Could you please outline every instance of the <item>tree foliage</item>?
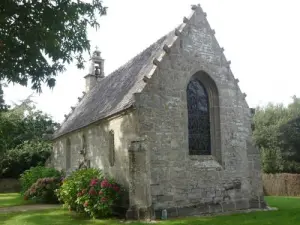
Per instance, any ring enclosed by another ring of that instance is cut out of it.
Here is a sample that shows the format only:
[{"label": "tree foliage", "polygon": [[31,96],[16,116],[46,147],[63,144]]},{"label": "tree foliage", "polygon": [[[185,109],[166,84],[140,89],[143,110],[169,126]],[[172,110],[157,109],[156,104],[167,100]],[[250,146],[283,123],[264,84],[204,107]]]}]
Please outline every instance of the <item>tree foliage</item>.
[{"label": "tree foliage", "polygon": [[0,4],[0,80],[6,79],[10,82],[18,83],[22,85],[27,85],[28,81],[31,81],[33,90],[41,91],[41,83],[46,82],[50,88],[55,85],[55,76],[60,72],[65,71],[65,64],[71,62],[76,59],[78,68],[83,68],[83,53],[90,50],[90,42],[87,37],[87,28],[92,27],[97,29],[99,25],[97,17],[106,14],[106,7],[103,6],[101,0],[91,0],[91,3],[81,0],[2,0]]},{"label": "tree foliage", "polygon": [[6,104],[4,98],[3,85],[4,84],[0,83],[0,113],[4,111],[7,111],[9,107],[10,106]]},{"label": "tree foliage", "polygon": [[262,154],[262,159],[264,172],[270,173],[285,172],[297,173],[300,172],[300,99],[295,96],[293,98],[293,102],[286,107],[281,104],[273,105],[275,104],[269,104],[264,108],[259,107],[256,109],[256,113],[254,117],[254,126],[253,137],[256,144],[260,149]]},{"label": "tree foliage", "polygon": [[52,147],[51,144],[43,141],[26,141],[15,148],[8,151],[6,153],[0,160],[0,178],[18,178],[20,174],[32,167],[39,166],[43,166],[50,155]]},{"label": "tree foliage", "polygon": [[[281,142],[282,156],[286,161],[296,163],[300,163],[300,117],[296,117],[298,118],[293,119],[286,124],[280,127],[280,136]],[[293,172],[298,172],[293,169],[292,173]]]},{"label": "tree foliage", "polygon": [[52,118],[44,112],[37,110],[34,104],[29,97],[11,109],[0,113],[0,177],[17,177],[26,170],[34,166],[40,165],[44,165],[51,153],[52,146],[48,141],[50,136],[54,133],[58,126],[58,123],[54,122]]},{"label": "tree foliage", "polygon": [[58,123],[54,122],[52,118],[47,114],[37,109],[29,97],[20,104],[5,112],[0,113],[0,153],[3,153],[10,149],[14,149],[15,148],[26,141],[32,141],[47,140],[52,135],[59,125]]}]

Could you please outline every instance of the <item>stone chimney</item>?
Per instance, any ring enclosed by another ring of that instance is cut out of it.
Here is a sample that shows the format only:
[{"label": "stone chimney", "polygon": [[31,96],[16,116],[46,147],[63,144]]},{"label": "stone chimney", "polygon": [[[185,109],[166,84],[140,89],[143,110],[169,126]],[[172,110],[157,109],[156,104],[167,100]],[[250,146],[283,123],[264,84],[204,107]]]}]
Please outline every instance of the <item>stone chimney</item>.
[{"label": "stone chimney", "polygon": [[104,59],[101,58],[101,53],[96,46],[96,50],[93,53],[91,60],[91,66],[90,64],[89,74],[84,77],[86,81],[86,92],[88,92],[95,86],[97,82],[103,78],[104,78]]}]

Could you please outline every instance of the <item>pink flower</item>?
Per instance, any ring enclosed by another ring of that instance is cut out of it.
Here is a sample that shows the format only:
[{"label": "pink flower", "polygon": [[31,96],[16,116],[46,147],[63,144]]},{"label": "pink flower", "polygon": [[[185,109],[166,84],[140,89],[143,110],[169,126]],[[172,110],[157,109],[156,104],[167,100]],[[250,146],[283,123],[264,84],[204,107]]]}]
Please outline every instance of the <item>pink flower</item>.
[{"label": "pink flower", "polygon": [[83,205],[85,207],[89,206],[88,205],[88,201],[85,201]]},{"label": "pink flower", "polygon": [[100,190],[98,194],[101,195],[104,193],[101,191]]},{"label": "pink flower", "polygon": [[101,202],[106,202],[107,200],[107,198],[106,197],[102,197],[101,200]]},{"label": "pink flower", "polygon": [[87,190],[88,189],[83,189],[82,192],[82,194],[85,194]]},{"label": "pink flower", "polygon": [[108,180],[104,179],[101,183],[101,188],[105,188],[110,186],[110,182],[109,184]]},{"label": "pink flower", "polygon": [[90,182],[90,186],[94,186],[98,184],[97,183],[100,181],[97,179],[92,179]]},{"label": "pink flower", "polygon": [[82,192],[79,192],[77,195],[77,197],[81,197],[82,196]]}]

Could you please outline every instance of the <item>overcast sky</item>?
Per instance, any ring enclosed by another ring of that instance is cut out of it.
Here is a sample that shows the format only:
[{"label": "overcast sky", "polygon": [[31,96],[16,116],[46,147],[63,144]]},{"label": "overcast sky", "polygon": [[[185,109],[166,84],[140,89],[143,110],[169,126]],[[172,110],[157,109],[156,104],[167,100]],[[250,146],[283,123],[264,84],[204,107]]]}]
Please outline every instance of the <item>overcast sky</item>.
[{"label": "overcast sky", "polygon": [[[212,29],[215,29],[219,44],[225,48],[225,54],[228,60],[232,60],[231,67],[235,77],[239,79],[241,90],[247,94],[247,100],[250,106],[264,105],[269,102],[278,103],[282,102],[286,104],[290,102],[293,95],[300,95],[298,66],[300,49],[300,23],[300,0],[201,0],[196,1],[188,0],[103,0],[108,9],[107,16],[101,17],[101,26],[99,31],[89,30],[89,35],[93,48],[98,45],[105,60],[105,74],[107,75],[129,60],[159,38],[167,33],[181,23],[184,16],[189,16],[191,12],[191,5],[200,3],[205,12]],[[81,96],[84,89],[84,77],[88,70],[88,63],[85,70],[79,70],[73,65],[69,65],[66,72],[58,76],[56,87],[52,90],[44,87],[42,95],[35,95],[34,100],[39,108],[53,116],[55,120],[61,122],[64,117],[77,102],[77,97]],[[10,85],[4,90],[7,103],[16,102],[32,94],[32,89],[23,87]]]}]

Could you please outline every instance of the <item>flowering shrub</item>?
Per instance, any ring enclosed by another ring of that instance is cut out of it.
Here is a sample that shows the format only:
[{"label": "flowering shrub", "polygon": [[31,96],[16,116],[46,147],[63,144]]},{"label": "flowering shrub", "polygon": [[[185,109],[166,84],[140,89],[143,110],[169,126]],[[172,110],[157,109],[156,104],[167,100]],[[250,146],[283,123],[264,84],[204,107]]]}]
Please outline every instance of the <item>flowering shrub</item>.
[{"label": "flowering shrub", "polygon": [[119,199],[120,195],[120,186],[115,182],[111,179],[104,178],[100,170],[89,168],[91,169],[83,169],[76,171],[69,177],[64,180],[62,185],[57,193],[60,200],[64,202],[65,206],[69,208],[69,210],[73,210],[79,213],[84,213],[93,218],[100,217],[105,217],[111,215],[112,211],[112,206],[115,201]]},{"label": "flowering shrub", "polygon": [[57,192],[57,193],[59,200],[63,202],[65,206],[66,206],[71,210],[73,210],[78,211],[77,207],[79,207],[77,203],[76,204],[77,197],[77,193],[88,185],[91,179],[96,177],[98,178],[102,178],[102,174],[100,170],[99,170],[91,168],[87,169],[83,169],[75,171],[69,176],[65,179],[64,178],[63,183],[61,187]]},{"label": "flowering shrub", "polygon": [[57,170],[53,168],[51,168],[40,166],[36,166],[38,167],[33,167],[23,173],[20,178],[21,188],[21,193],[23,196],[25,192],[40,178],[52,177],[56,177],[58,178],[62,176],[63,176],[63,174]]},{"label": "flowering shrub", "polygon": [[106,179],[100,180],[96,178],[91,179],[89,186],[87,188],[83,189],[77,193],[77,199],[76,201],[78,204],[83,206],[83,210],[90,216],[94,218],[97,217],[103,217],[111,215],[111,209],[114,202],[119,199],[120,195],[120,186],[113,181]]},{"label": "flowering shrub", "polygon": [[56,177],[49,177],[47,178],[41,178],[36,181],[24,194],[24,199],[27,200],[33,200],[42,203],[58,203],[58,199],[55,192],[60,186],[61,182],[61,179]]}]

